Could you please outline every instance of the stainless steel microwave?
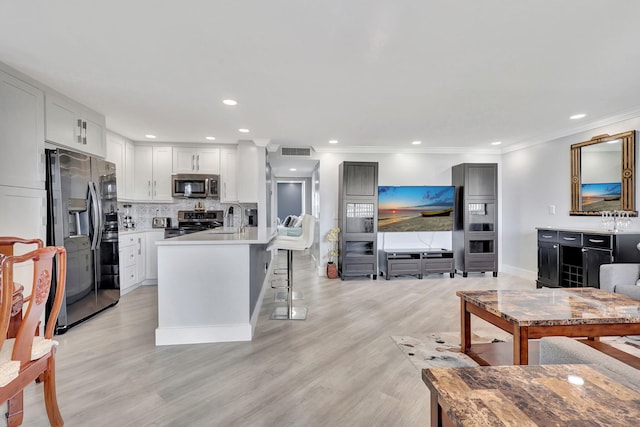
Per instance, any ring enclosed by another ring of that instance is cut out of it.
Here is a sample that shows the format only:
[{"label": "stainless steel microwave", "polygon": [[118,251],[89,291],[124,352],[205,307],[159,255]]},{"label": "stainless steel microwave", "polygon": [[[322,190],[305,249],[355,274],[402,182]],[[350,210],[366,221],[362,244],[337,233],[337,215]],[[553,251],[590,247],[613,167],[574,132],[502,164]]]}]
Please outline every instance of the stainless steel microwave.
[{"label": "stainless steel microwave", "polygon": [[219,198],[219,175],[189,174],[172,174],[172,196],[178,198]]}]

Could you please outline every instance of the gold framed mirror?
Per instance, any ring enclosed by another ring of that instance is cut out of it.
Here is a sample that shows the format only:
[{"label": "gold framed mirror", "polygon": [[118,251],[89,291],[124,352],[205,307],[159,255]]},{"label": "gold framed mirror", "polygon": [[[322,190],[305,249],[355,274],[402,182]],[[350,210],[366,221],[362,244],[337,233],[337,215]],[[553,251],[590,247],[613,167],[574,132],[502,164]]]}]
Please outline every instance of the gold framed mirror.
[{"label": "gold framed mirror", "polygon": [[607,135],[598,135],[588,141],[571,145],[571,206],[570,215],[601,215],[603,211],[623,210],[632,212],[633,217],[638,215],[635,209],[635,131],[629,131],[611,136]]}]

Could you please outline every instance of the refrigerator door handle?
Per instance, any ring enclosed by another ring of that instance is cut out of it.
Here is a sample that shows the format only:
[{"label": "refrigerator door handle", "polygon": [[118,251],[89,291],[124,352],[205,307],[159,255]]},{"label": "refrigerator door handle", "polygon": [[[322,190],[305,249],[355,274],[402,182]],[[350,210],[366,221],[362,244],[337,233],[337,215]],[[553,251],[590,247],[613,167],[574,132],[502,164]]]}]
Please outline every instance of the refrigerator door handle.
[{"label": "refrigerator door handle", "polygon": [[97,232],[98,236],[96,248],[100,247],[102,243],[102,236],[104,228],[104,216],[102,208],[102,195],[98,191],[97,185],[93,181],[94,191],[97,197],[96,197],[98,209],[99,219],[98,227]]},{"label": "refrigerator door handle", "polygon": [[91,249],[94,250],[99,246],[100,230],[100,226],[101,216],[99,210],[99,203],[96,190],[94,183],[90,181],[89,184],[90,197],[90,201],[92,205],[93,219],[93,235],[91,239]]}]

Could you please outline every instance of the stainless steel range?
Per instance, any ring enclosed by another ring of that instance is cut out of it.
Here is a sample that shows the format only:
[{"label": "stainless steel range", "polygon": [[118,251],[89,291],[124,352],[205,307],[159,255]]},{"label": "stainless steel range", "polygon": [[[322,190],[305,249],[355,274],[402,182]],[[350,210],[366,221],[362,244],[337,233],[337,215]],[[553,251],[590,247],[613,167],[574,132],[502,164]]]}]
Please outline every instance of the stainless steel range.
[{"label": "stainless steel range", "polygon": [[213,210],[211,211],[178,211],[178,227],[165,228],[165,239],[174,237],[223,226],[224,212],[220,210]]}]

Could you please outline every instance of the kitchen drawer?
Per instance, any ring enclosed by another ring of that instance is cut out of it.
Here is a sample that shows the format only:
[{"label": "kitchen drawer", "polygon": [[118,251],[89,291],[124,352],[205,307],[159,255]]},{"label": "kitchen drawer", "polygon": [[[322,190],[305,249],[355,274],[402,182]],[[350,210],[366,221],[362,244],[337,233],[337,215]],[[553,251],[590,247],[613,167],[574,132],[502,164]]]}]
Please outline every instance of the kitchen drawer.
[{"label": "kitchen drawer", "polygon": [[570,232],[560,231],[558,235],[558,242],[565,246],[571,246],[582,247],[582,233],[576,232]]},{"label": "kitchen drawer", "polygon": [[120,262],[125,268],[129,266],[135,266],[137,262],[137,253],[138,249],[137,246],[129,246],[127,247],[121,248],[120,253]]},{"label": "kitchen drawer", "polygon": [[137,234],[119,234],[119,248],[123,248],[135,245],[137,245],[139,235]]},{"label": "kitchen drawer", "polygon": [[583,243],[584,247],[604,249],[612,249],[612,235],[590,234],[583,234]]},{"label": "kitchen drawer", "polygon": [[558,240],[558,231],[554,230],[538,230],[538,241],[557,242]]},{"label": "kitchen drawer", "polygon": [[120,281],[121,281],[120,285],[122,289],[125,289],[136,284],[137,282],[137,272],[136,265],[131,265],[124,268],[120,277]]}]

